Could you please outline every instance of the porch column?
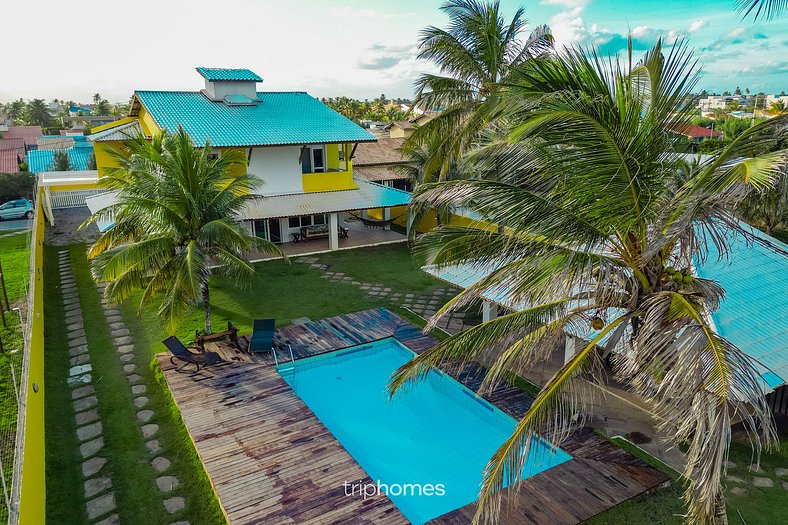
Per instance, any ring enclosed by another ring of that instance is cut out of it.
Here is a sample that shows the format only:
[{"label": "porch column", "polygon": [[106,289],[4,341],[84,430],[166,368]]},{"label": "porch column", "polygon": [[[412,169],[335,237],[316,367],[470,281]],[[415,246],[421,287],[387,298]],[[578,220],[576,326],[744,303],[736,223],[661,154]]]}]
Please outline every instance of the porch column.
[{"label": "porch column", "polygon": [[330,251],[334,251],[338,250],[339,246],[338,223],[338,213],[330,213],[329,216],[328,226],[329,232],[329,247]]},{"label": "porch column", "polygon": [[410,239],[411,227],[411,217],[409,209],[407,209],[405,214],[406,222],[406,234]]},{"label": "porch column", "polygon": [[482,312],[483,322],[487,322],[497,317],[497,305],[489,301],[484,300],[482,304]]},{"label": "porch column", "polygon": [[55,226],[54,215],[52,209],[51,196],[51,192],[49,187],[45,185],[44,190],[44,207],[47,217],[49,218],[50,226]]},{"label": "porch column", "polygon": [[565,349],[564,364],[568,363],[574,356],[577,351],[577,347],[578,339],[574,336],[567,333],[565,339]]},{"label": "porch column", "polygon": [[[382,219],[385,221],[390,220],[391,216],[391,209],[388,207],[384,207],[382,210]],[[383,228],[385,230],[389,230],[391,226],[387,225],[384,225]]]}]

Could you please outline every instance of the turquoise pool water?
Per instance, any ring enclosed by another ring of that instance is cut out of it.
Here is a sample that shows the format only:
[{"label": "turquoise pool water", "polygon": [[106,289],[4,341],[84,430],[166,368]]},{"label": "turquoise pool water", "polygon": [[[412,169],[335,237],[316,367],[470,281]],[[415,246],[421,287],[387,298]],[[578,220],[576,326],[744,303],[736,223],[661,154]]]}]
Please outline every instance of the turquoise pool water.
[{"label": "turquoise pool water", "polygon": [[[386,485],[388,496],[412,523],[421,524],[476,500],[484,467],[498,447],[509,437],[515,426],[514,420],[448,376],[435,370],[425,379],[390,401],[385,391],[391,373],[415,354],[392,338],[373,343],[297,361],[294,370],[288,370],[290,364],[280,367],[281,375],[374,481]],[[572,458],[568,454],[541,441],[530,456],[526,476],[533,475]],[[360,480],[345,480],[347,497],[363,497],[352,485]],[[438,484],[443,486],[443,495],[439,495]]]}]

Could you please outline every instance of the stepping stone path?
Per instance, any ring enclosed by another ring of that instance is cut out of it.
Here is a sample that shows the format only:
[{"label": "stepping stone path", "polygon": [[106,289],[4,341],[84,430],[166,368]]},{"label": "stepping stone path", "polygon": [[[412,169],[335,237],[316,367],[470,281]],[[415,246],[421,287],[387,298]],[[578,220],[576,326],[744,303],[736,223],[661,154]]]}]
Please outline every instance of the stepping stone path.
[{"label": "stepping stone path", "polygon": [[[334,272],[329,270],[329,266],[325,264],[320,264],[318,257],[302,257],[295,260],[296,263],[306,264],[313,268],[323,272],[322,278],[338,284],[345,284],[358,287],[371,298],[384,299],[409,310],[422,317],[428,318],[435,314],[438,309],[456,295],[457,291],[449,288],[438,288],[424,294],[404,293],[394,291],[380,283],[371,283],[356,281],[342,272]],[[465,312],[453,312],[441,319],[437,324],[439,328],[451,334],[455,334],[473,326],[465,322]]]},{"label": "stepping stone path", "polygon": [[79,296],[71,265],[69,252],[61,251],[58,255],[58,263],[65,316],[70,362],[67,380],[67,384],[71,386],[71,397],[76,427],[76,436],[81,443],[79,450],[83,460],[81,468],[84,479],[85,511],[91,523],[106,525],[113,523],[119,523],[117,515],[108,515],[117,509],[109,470],[106,466],[107,461],[104,455],[104,441],[102,435],[102,428],[97,407],[98,402],[93,384],[92,369],[84,327]]},{"label": "stepping stone path", "polygon": [[[91,525],[119,525],[120,518],[116,512],[117,505],[112,482],[112,474],[107,464],[103,427],[100,418],[100,403],[93,384],[93,371],[83,319],[80,300],[68,252],[62,250],[58,255],[58,261],[69,351],[69,366],[67,382],[71,387],[71,397],[80,455],[83,459],[81,466],[86,514]],[[180,484],[179,480],[166,471],[171,467],[170,459],[160,455],[161,445],[157,439],[152,438],[159,430],[159,425],[150,422],[155,419],[155,412],[147,406],[149,402],[143,377],[138,373],[146,363],[136,361],[133,336],[124,322],[120,311],[103,298],[104,284],[97,287],[102,296],[102,305],[118,360],[118,368],[122,369],[128,381],[127,387],[133,396],[137,424],[150,456],[149,468],[159,476],[155,482],[162,497],[161,505],[164,513],[175,514],[185,508],[186,498],[176,495]],[[186,521],[179,521],[180,525],[190,525]]]},{"label": "stepping stone path", "polygon": [[[136,361],[133,335],[125,323],[120,311],[104,297],[105,283],[98,283],[97,288],[102,297],[102,304],[104,313],[116,351],[119,364],[128,382],[128,388],[134,398],[133,402],[136,413],[136,422],[143,438],[147,449],[151,455],[149,466],[154,472],[161,474],[156,480],[157,486],[163,497],[180,486],[180,482],[175,476],[165,474],[171,465],[170,459],[158,455],[161,450],[161,445],[155,437],[159,431],[159,425],[151,422],[156,416],[155,411],[146,407],[150,401],[145,395],[148,387],[144,384],[144,379],[138,372],[144,364]],[[178,496],[173,496],[162,500],[163,509],[169,514],[174,514],[183,509],[186,503],[185,498]],[[189,522],[179,522],[187,525]]]}]

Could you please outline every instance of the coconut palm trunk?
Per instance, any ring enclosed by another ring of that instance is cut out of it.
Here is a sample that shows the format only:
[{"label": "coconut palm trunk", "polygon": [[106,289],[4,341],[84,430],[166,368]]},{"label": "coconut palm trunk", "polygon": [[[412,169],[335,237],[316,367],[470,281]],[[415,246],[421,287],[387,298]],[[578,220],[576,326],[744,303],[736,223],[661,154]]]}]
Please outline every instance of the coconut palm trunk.
[{"label": "coconut palm trunk", "polygon": [[202,299],[204,312],[205,322],[205,330],[206,334],[212,334],[212,320],[210,298],[210,294],[208,282],[207,277],[203,282],[201,286],[202,290]]}]

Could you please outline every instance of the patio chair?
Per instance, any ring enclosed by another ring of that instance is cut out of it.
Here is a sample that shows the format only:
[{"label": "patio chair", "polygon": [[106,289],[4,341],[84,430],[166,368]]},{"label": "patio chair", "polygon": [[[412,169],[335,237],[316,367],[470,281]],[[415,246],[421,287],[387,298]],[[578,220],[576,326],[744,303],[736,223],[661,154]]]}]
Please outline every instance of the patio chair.
[{"label": "patio chair", "polygon": [[250,338],[248,348],[248,353],[258,353],[270,351],[274,351],[273,346],[275,330],[275,319],[263,319],[261,320],[254,320],[253,328],[253,332]]},{"label": "patio chair", "polygon": [[[199,372],[201,368],[218,364],[223,361],[217,353],[213,352],[192,352],[175,336],[170,336],[162,342],[172,354],[170,361],[174,365],[179,367],[175,370],[180,372],[191,364],[195,365],[196,368],[193,373]],[[180,366],[176,361],[183,361]]]}]

